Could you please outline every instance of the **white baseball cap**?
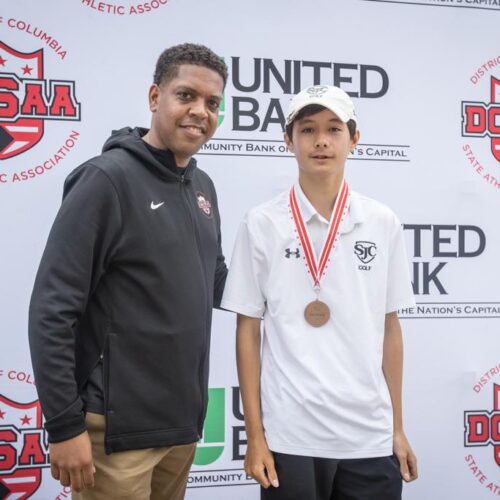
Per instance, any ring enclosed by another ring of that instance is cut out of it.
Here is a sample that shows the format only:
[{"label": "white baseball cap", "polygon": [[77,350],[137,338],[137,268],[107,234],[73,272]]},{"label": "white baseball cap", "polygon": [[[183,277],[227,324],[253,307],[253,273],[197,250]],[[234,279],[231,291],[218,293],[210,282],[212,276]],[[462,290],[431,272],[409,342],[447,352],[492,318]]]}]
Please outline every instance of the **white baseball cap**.
[{"label": "white baseball cap", "polygon": [[338,87],[325,85],[315,85],[302,90],[291,99],[287,112],[285,125],[288,126],[295,118],[300,110],[309,105],[314,104],[320,105],[335,113],[342,122],[346,123],[350,120],[353,120],[357,123],[353,102],[347,93]]}]

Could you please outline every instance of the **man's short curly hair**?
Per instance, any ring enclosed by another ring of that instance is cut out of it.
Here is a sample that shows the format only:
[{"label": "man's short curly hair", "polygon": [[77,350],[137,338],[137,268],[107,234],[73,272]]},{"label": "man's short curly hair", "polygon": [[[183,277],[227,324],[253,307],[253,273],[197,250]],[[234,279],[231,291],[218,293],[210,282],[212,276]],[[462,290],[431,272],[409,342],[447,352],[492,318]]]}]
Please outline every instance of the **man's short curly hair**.
[{"label": "man's short curly hair", "polygon": [[188,64],[202,66],[215,71],[222,77],[225,87],[228,75],[228,70],[224,60],[207,47],[199,44],[188,43],[184,43],[166,49],[159,57],[156,66],[154,76],[154,83],[158,85],[169,81],[177,76],[179,65]]}]

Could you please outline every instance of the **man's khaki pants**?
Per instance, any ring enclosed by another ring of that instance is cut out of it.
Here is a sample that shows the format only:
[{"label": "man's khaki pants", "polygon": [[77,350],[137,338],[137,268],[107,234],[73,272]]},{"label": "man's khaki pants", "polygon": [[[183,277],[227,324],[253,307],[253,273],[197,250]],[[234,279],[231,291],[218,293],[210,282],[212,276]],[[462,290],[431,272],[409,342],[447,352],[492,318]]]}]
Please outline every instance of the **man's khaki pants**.
[{"label": "man's khaki pants", "polygon": [[125,451],[106,455],[104,449],[104,433],[105,423],[104,416],[92,413],[87,413],[86,420],[87,428],[92,444],[92,450],[96,473],[94,477],[95,487],[78,492],[72,492],[72,500],[110,500],[114,499],[135,500],[180,500],[184,498],[188,475],[194,456],[196,444]]}]

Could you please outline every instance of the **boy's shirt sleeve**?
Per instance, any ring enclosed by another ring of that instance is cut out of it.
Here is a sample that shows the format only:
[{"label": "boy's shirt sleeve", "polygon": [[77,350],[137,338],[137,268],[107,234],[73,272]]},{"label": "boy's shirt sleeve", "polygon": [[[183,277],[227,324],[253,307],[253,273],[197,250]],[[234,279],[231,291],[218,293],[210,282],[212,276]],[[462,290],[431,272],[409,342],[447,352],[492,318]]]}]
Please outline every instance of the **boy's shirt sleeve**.
[{"label": "boy's shirt sleeve", "polygon": [[259,318],[263,316],[266,307],[263,287],[265,272],[265,265],[264,254],[256,241],[256,235],[252,233],[247,216],[240,225],[234,247],[228,275],[221,304],[222,308],[251,317]]},{"label": "boy's shirt sleeve", "polygon": [[389,249],[388,271],[386,301],[386,313],[393,312],[406,307],[415,307],[415,301],[409,271],[409,262],[407,256],[402,228],[400,221],[394,215],[394,224],[390,238]]}]

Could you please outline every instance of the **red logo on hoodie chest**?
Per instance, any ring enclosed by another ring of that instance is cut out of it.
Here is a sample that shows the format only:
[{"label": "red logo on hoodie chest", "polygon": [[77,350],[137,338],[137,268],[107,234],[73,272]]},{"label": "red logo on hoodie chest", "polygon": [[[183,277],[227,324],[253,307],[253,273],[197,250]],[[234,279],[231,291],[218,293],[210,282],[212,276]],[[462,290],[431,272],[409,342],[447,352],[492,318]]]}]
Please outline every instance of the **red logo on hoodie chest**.
[{"label": "red logo on hoodie chest", "polygon": [[210,202],[203,193],[198,191],[196,195],[198,206],[203,213],[208,217],[212,217],[212,206]]}]

